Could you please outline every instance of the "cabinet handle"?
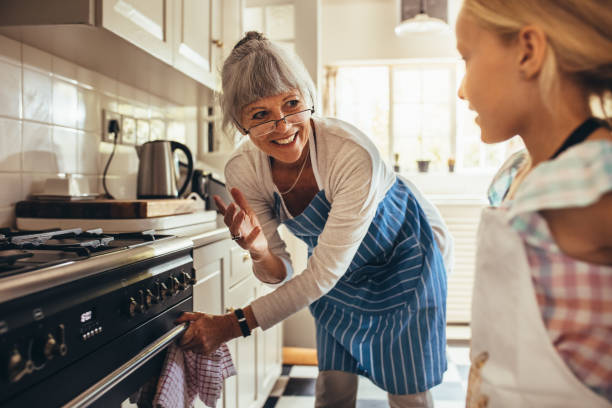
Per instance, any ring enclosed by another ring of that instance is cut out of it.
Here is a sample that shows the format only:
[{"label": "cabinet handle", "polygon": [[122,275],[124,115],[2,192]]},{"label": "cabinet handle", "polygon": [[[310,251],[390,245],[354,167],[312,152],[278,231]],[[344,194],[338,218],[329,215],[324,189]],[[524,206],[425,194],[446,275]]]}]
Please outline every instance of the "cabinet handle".
[{"label": "cabinet handle", "polygon": [[223,41],[219,39],[215,39],[211,41],[212,43],[218,47],[223,47]]},{"label": "cabinet handle", "polygon": [[242,258],[243,262],[247,262],[250,258],[249,254],[247,252],[245,255],[244,253]]}]

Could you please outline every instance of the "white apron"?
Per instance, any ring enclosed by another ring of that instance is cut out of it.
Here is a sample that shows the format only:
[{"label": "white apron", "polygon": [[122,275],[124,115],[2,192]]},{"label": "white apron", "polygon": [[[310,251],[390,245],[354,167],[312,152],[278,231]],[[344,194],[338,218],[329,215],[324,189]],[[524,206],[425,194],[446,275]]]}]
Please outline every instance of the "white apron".
[{"label": "white apron", "polygon": [[510,227],[504,209],[487,208],[483,212],[479,228],[475,279],[472,306],[472,337],[470,355],[472,366],[470,373],[467,400],[467,407],[568,407],[595,408],[612,406],[607,400],[593,392],[576,378],[553,347],[547,332],[538,306],[523,242],[518,233]]}]

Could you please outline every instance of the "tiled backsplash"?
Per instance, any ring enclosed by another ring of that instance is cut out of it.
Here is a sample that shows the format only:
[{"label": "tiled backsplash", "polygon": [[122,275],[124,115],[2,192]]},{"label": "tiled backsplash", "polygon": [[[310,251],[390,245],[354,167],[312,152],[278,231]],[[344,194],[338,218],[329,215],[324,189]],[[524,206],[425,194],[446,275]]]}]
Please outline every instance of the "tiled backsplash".
[{"label": "tiled backsplash", "polygon": [[[180,106],[115,80],[6,37],[0,37],[0,227],[14,226],[14,203],[27,198],[32,193],[42,192],[45,179],[68,173],[87,178],[92,192],[102,192],[101,178],[113,145],[102,141],[102,109],[157,123],[164,123],[165,135],[151,131],[150,139],[164,137],[188,144],[195,157],[197,144],[197,106]],[[111,193],[118,198],[135,198],[138,160],[134,146],[119,145],[108,171],[107,184]]]}]

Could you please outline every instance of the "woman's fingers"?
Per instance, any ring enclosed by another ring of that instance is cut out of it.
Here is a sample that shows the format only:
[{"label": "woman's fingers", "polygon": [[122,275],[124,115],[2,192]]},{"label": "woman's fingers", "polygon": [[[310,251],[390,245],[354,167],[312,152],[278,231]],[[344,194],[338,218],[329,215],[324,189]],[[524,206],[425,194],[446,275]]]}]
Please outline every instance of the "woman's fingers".
[{"label": "woman's fingers", "polygon": [[235,213],[237,211],[237,207],[233,202],[226,207],[226,211],[224,217],[224,222],[229,228],[232,225]]},{"label": "woman's fingers", "polygon": [[245,214],[244,211],[240,211],[234,218],[232,223],[230,227],[229,226],[230,232],[234,237],[241,234],[240,230],[243,222],[245,218]]},{"label": "woman's fingers", "polygon": [[232,188],[231,190],[231,194],[235,201],[238,206],[243,210],[248,213],[252,213],[252,210],[246,199],[240,190],[236,188]]},{"label": "woman's fingers", "polygon": [[244,247],[249,248],[255,240],[261,231],[261,228],[257,225],[245,239],[244,237]]},{"label": "woman's fingers", "polygon": [[217,195],[213,195],[213,198],[217,207],[219,211],[222,215],[225,215],[226,210],[227,206],[221,198],[221,197]]},{"label": "woman's fingers", "polygon": [[182,315],[173,322],[176,324],[178,324],[190,321],[196,320],[200,317],[198,313],[189,312],[185,312],[181,314]]}]

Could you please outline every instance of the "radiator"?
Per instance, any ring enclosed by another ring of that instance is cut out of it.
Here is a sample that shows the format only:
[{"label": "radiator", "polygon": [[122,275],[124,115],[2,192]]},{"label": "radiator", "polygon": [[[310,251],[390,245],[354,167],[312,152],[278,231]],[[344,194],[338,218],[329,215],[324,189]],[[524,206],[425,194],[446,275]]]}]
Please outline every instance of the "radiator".
[{"label": "radiator", "polygon": [[464,203],[457,199],[454,203],[438,202],[432,200],[439,210],[454,240],[454,260],[453,267],[448,280],[447,313],[447,324],[469,324],[471,315],[471,300],[475,266],[476,242],[476,234],[481,212],[485,205],[484,203],[476,200],[468,200]]}]

